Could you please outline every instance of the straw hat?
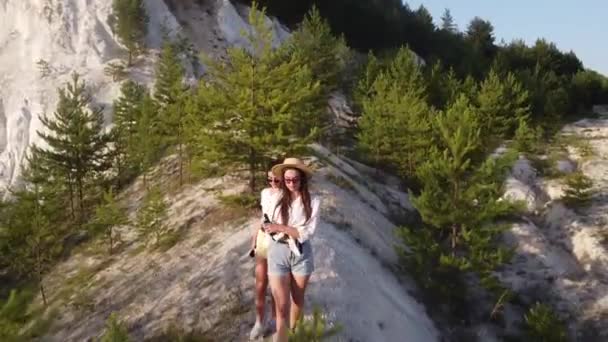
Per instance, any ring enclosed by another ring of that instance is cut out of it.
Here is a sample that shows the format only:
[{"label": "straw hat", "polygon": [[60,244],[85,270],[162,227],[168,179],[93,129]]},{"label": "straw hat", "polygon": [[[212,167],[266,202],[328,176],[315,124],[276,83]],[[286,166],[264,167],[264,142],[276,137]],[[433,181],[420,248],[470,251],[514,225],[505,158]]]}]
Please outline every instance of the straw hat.
[{"label": "straw hat", "polygon": [[283,170],[287,168],[292,168],[297,169],[301,171],[305,174],[308,179],[313,175],[313,171],[304,164],[300,159],[296,158],[286,158],[282,164],[275,165],[271,170],[275,176],[283,176]]}]

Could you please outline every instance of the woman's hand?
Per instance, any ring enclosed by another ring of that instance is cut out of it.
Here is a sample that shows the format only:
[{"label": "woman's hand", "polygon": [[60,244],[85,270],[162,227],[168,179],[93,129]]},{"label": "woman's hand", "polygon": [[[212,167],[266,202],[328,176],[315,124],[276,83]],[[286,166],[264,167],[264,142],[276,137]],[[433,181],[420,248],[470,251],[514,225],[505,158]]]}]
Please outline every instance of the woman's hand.
[{"label": "woman's hand", "polygon": [[284,231],[284,226],[282,225],[270,223],[265,225],[265,231],[268,233],[280,233]]}]

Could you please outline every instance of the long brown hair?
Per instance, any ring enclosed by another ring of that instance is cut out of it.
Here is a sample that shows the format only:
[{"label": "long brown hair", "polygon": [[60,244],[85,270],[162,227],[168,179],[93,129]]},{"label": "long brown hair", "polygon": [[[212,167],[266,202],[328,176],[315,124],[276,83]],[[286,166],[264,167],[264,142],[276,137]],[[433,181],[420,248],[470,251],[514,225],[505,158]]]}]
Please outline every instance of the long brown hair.
[{"label": "long brown hair", "polygon": [[[288,170],[296,170],[300,179],[300,192],[301,200],[303,204],[306,217],[306,221],[308,221],[312,215],[311,198],[308,188],[308,180],[305,173],[300,170],[296,168],[284,168],[281,176],[285,179],[285,172]],[[292,194],[286,186],[285,181],[281,182],[282,196],[277,205],[280,206],[280,213],[282,221],[282,224],[287,225],[289,221],[289,210],[291,207],[293,201]]]}]

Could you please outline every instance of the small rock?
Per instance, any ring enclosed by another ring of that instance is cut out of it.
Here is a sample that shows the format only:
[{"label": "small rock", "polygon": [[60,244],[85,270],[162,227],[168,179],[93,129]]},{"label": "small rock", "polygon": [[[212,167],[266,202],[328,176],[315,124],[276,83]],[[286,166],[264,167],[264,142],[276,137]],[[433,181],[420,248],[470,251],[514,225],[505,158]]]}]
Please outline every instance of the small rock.
[{"label": "small rock", "polygon": [[577,168],[575,162],[565,159],[567,160],[558,160],[556,164],[556,169],[561,173],[565,174],[569,174],[575,172]]}]

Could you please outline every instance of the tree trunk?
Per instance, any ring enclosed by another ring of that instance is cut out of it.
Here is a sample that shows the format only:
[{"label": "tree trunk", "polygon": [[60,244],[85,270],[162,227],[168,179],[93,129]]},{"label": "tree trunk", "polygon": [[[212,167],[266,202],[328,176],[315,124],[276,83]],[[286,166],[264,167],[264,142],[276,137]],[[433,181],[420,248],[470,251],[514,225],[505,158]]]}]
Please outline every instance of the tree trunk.
[{"label": "tree trunk", "polygon": [[83,191],[83,187],[82,176],[79,175],[77,178],[77,182],[79,199],[79,212],[80,210],[79,217],[79,225],[82,225],[84,222],[84,204]]},{"label": "tree trunk", "polygon": [[42,275],[39,275],[39,288],[43,301],[43,303],[45,307],[49,305],[48,304],[44,287],[42,281]]},{"label": "tree trunk", "polygon": [[112,255],[113,253],[113,246],[112,229],[113,229],[112,226],[110,226],[108,231],[109,245],[109,254]]},{"label": "tree trunk", "polygon": [[76,218],[75,214],[74,195],[73,185],[71,176],[68,176],[68,186],[70,201],[70,212],[72,220],[75,220]]},{"label": "tree trunk", "polygon": [[179,173],[179,182],[180,188],[183,184],[183,146],[181,142],[181,138],[179,136],[179,132],[178,135],[178,153]]},{"label": "tree trunk", "polygon": [[40,248],[40,241],[38,241],[38,245],[34,248],[36,248],[36,271],[39,283],[39,290],[42,297],[45,308],[48,305],[47,302],[46,296],[43,284],[42,269],[42,258]]},{"label": "tree trunk", "polygon": [[147,171],[144,171],[143,174],[143,183],[144,189],[148,190],[147,189]]},{"label": "tree trunk", "polygon": [[188,172],[188,182],[191,183],[192,183],[192,172],[193,174],[192,165],[192,161],[193,157],[192,156],[192,152],[190,151],[191,152],[187,153]]},{"label": "tree trunk", "polygon": [[458,228],[459,228],[457,224],[453,224],[452,227],[451,236],[451,240],[452,256],[455,256],[455,253],[457,241]]},{"label": "tree trunk", "polygon": [[[457,223],[453,223],[452,226],[451,238],[452,256],[454,256],[457,242],[457,237],[459,232],[460,226],[461,225]],[[458,208],[459,198],[460,184],[458,179],[454,179],[453,182],[454,185],[453,190],[454,191],[453,196],[453,206],[454,208]]]},{"label": "tree trunk", "polygon": [[255,157],[254,152],[252,148],[250,148],[249,157],[249,178],[250,176],[249,182],[249,186],[251,194],[255,193]]},{"label": "tree trunk", "polygon": [[[249,182],[249,186],[251,194],[255,194],[255,152],[251,146],[249,152],[249,175],[250,177]],[[256,65],[255,60],[252,60],[251,69],[252,67],[252,74],[250,86],[251,88],[251,105],[255,113],[256,101],[255,97],[256,93],[255,79],[256,75]]]}]

